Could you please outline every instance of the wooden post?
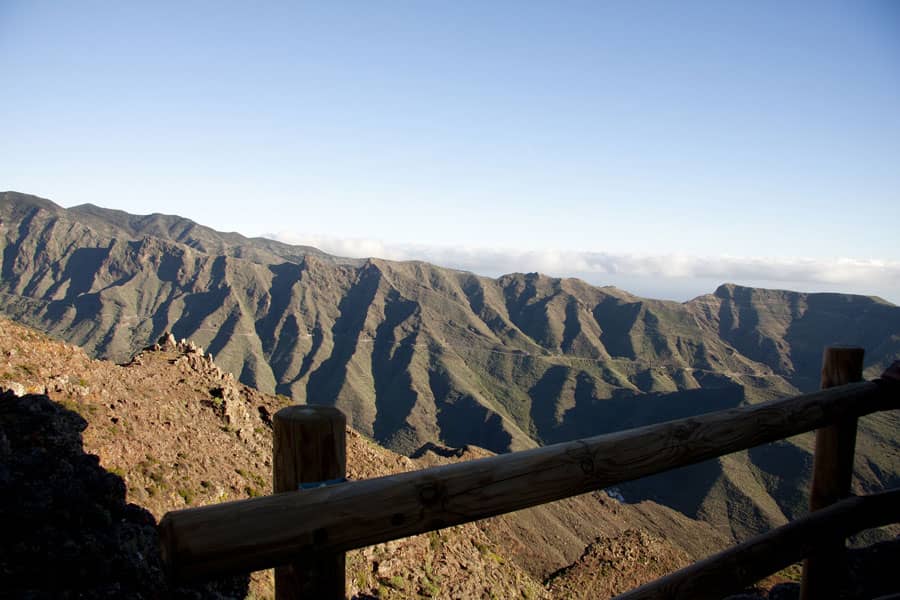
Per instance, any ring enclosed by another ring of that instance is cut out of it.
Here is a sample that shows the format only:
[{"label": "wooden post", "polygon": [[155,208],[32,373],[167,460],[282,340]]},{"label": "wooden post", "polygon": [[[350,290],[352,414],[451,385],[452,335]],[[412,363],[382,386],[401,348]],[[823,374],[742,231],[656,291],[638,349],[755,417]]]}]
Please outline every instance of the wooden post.
[{"label": "wooden post", "polygon": [[[857,424],[855,416],[839,420],[832,425],[817,430],[816,435],[813,476],[810,498],[810,511],[823,509],[849,496],[853,470]],[[831,596],[843,585],[846,572],[845,543],[841,542],[824,547],[804,561],[801,589],[801,600],[812,600]],[[852,347],[827,347],[824,352],[821,385],[822,389],[844,385],[862,380],[864,349]]]},{"label": "wooden post", "polygon": [[[280,409],[274,416],[274,447],[273,452],[274,492],[297,492],[300,488],[317,487],[316,483],[331,484],[343,481],[346,473],[346,418],[337,408],[325,406],[295,405]],[[313,548],[297,557],[291,564],[275,568],[276,600],[295,600],[300,598],[345,599],[345,553],[321,552]],[[326,538],[319,543],[327,543]]]}]

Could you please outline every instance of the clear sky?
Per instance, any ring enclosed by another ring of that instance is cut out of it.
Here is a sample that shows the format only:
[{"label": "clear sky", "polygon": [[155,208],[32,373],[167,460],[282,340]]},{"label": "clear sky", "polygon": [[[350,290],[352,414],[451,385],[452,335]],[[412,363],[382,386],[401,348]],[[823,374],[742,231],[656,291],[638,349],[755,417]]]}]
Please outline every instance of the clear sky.
[{"label": "clear sky", "polygon": [[727,281],[811,290],[855,291],[900,300],[900,3],[891,1],[803,2],[257,2],[160,2],[0,0],[0,189],[35,193],[68,207],[87,202],[137,213],[180,214],[215,228],[309,243],[337,253],[423,259],[491,274],[513,270],[580,276],[594,283],[613,283],[647,295],[685,299]]}]

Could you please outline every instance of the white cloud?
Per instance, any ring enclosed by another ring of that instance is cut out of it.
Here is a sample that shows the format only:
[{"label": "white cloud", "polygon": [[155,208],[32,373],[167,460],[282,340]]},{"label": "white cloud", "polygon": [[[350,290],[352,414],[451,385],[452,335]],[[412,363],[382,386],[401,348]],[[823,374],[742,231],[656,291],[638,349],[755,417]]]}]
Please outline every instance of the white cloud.
[{"label": "white cloud", "polygon": [[484,247],[454,247],[402,244],[393,244],[371,239],[348,239],[280,232],[265,236],[285,243],[309,245],[335,255],[358,258],[376,257],[394,260],[421,260],[444,266],[495,276],[503,273],[536,271],[557,276],[577,276],[594,280],[622,277],[639,278],[695,279],[736,282],[759,281],[785,284],[856,289],[861,293],[872,293],[876,290],[900,290],[900,261],[841,258],[831,259],[722,256],[695,256],[675,253],[662,255],[556,250],[522,250]]}]

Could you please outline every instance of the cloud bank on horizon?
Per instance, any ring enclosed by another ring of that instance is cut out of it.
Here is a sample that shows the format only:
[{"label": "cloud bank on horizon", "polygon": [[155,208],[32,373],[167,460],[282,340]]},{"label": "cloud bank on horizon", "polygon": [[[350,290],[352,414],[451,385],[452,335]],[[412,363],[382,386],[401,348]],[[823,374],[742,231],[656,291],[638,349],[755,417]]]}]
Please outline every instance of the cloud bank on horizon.
[{"label": "cloud bank on horizon", "polygon": [[632,285],[630,291],[656,297],[669,297],[682,300],[710,291],[711,282],[730,282],[809,291],[836,291],[881,296],[896,303],[900,297],[900,262],[874,259],[839,258],[829,259],[796,257],[696,256],[685,254],[647,254],[543,249],[521,250],[507,248],[413,244],[397,244],[373,239],[341,238],[281,231],[263,236],[285,243],[312,246],[334,255],[355,258],[377,257],[392,260],[420,260],[443,266],[493,276],[514,272],[539,272],[555,276],[577,276],[595,284]]}]

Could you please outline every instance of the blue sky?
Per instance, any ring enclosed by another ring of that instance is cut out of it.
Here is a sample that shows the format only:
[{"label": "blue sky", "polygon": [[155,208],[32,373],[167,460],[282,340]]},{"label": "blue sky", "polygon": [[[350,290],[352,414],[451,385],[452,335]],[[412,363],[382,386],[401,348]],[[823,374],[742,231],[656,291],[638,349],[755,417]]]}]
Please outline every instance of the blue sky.
[{"label": "blue sky", "polygon": [[314,244],[337,253],[426,259],[490,274],[513,270],[580,276],[596,284],[612,283],[646,295],[684,299],[727,281],[799,289],[869,292],[900,302],[900,250],[896,215],[900,200],[900,5],[894,2],[418,2],[300,3],[196,2],[184,3],[60,2],[0,1],[0,187],[45,196],[66,207],[87,202],[131,212],[179,214],[219,229]]}]

